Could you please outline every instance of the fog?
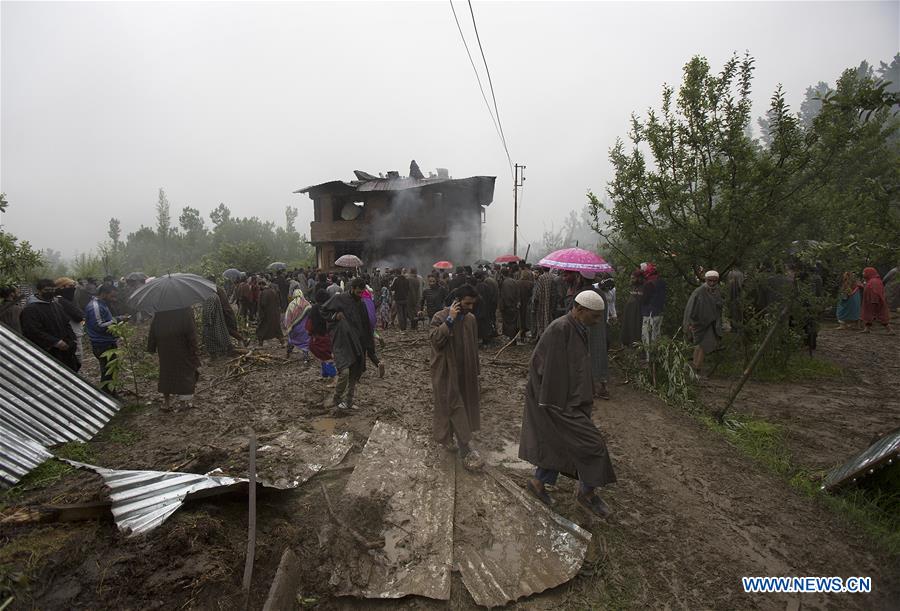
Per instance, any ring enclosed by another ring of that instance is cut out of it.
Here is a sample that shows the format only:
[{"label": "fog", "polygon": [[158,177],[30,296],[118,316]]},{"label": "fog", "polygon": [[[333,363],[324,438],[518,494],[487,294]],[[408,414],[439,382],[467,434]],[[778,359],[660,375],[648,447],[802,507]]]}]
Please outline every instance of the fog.
[{"label": "fog", "polygon": [[[512,182],[507,159],[480,94],[448,3],[1,3],[2,47],[0,114],[0,187],[11,204],[3,227],[37,247],[61,250],[65,256],[90,250],[105,237],[109,217],[119,217],[124,234],[154,223],[158,188],[165,188],[175,219],[183,205],[198,208],[204,216],[222,201],[236,214],[280,221],[286,204],[300,207],[297,229],[308,234],[313,202],[293,190],[332,179],[350,180],[356,168],[375,174],[398,169],[403,175],[414,158],[425,173],[444,166],[455,177],[497,175],[494,203],[487,209],[486,242],[501,250],[512,243]],[[602,191],[610,175],[607,150],[629,130],[629,115],[659,104],[662,83],[679,83],[682,67],[695,53],[707,56],[715,70],[734,52],[755,55],[754,115],[762,115],[776,86],[782,82],[792,107],[798,108],[806,88],[821,80],[833,83],[843,69],[865,61],[890,60],[900,45],[900,2],[762,3],[473,3],[512,160],[528,167],[520,214],[520,250],[540,241],[542,232],[584,206],[586,190]],[[455,4],[476,61],[481,62],[466,4]]]}]

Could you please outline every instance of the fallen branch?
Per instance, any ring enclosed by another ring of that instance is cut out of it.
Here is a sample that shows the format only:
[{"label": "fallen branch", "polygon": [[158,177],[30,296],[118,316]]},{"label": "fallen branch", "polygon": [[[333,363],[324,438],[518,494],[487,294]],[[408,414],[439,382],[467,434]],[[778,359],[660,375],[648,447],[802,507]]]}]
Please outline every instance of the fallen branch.
[{"label": "fallen branch", "polygon": [[350,526],[335,513],[331,501],[324,484],[319,483],[326,502],[326,506],[329,514],[334,521],[349,534],[362,546],[367,549],[376,549],[384,546],[384,542],[379,542],[371,541],[362,536],[360,533]]},{"label": "fallen branch", "polygon": [[493,360],[497,359],[508,347],[515,343],[521,334],[520,330],[507,344],[500,349],[500,351],[491,359]]}]

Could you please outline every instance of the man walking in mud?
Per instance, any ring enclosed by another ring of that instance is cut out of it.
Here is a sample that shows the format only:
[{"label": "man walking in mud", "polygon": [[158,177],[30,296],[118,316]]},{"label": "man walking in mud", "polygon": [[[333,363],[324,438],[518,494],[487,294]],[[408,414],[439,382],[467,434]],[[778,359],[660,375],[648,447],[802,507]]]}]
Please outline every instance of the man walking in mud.
[{"label": "man walking in mud", "polygon": [[350,283],[350,293],[340,293],[330,298],[321,308],[322,315],[328,323],[335,363],[338,373],[338,378],[334,396],[335,409],[338,415],[345,415],[355,408],[353,402],[356,386],[366,368],[367,355],[378,368],[380,378],[384,376],[384,366],[375,353],[374,334],[366,307],[362,299],[362,294],[366,289],[366,282],[361,278],[357,277]]},{"label": "man walking in mud", "polygon": [[549,325],[540,338],[531,359],[518,457],[538,467],[527,485],[530,492],[547,505],[553,505],[553,500],[547,492],[544,485],[555,485],[559,472],[578,479],[576,502],[597,517],[608,517],[610,510],[596,492],[597,488],[616,481],[605,443],[591,416],[593,404],[593,385],[587,328],[601,321],[605,314],[605,305],[601,296],[593,290],[585,290],[576,295],[572,311]]},{"label": "man walking in mud", "polygon": [[472,433],[480,429],[480,400],[478,342],[476,318],[472,312],[477,300],[477,292],[470,285],[463,285],[455,290],[455,298],[451,306],[436,313],[431,322],[430,342],[431,346],[431,377],[434,396],[433,431],[435,440],[452,451],[454,436],[464,467],[470,470],[477,470],[483,467],[483,461],[478,452],[471,447]]}]

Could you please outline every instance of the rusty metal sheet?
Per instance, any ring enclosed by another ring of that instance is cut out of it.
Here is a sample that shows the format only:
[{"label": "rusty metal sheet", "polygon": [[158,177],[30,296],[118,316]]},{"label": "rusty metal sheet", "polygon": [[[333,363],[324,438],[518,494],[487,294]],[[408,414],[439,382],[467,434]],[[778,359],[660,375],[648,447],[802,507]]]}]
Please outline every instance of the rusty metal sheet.
[{"label": "rusty metal sheet", "polygon": [[587,552],[591,534],[572,522],[560,516],[533,498],[508,478],[492,468],[488,468],[482,473],[470,473],[457,467],[454,545],[454,560],[460,571],[463,582],[477,604],[489,607],[501,606],[524,597],[561,585],[578,574]]},{"label": "rusty metal sheet", "polygon": [[291,431],[286,431],[274,439],[262,445],[257,450],[257,467],[258,479],[266,486],[281,489],[290,489],[298,487],[322,470],[338,465],[344,458],[352,446],[349,433],[345,433],[324,437],[298,429]]},{"label": "rusty metal sheet", "polygon": [[0,324],[0,403],[0,487],[12,486],[27,473],[47,459],[50,454],[36,450],[69,441],[89,441],[119,409],[119,404],[92,386],[28,341],[20,337]]},{"label": "rusty metal sheet", "polygon": [[339,594],[371,598],[399,598],[412,595],[444,600],[449,600],[452,551],[454,488],[454,457],[425,438],[378,420],[374,426],[342,498],[334,503],[347,510],[364,506],[376,497],[383,508],[381,534],[383,545],[374,549],[354,549],[337,558],[331,581]]}]

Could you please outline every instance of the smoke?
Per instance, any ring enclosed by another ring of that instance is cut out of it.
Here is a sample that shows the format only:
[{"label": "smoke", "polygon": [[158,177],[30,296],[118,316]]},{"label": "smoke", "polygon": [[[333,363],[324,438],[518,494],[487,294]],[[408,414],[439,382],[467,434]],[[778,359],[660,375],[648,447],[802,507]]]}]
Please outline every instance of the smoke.
[{"label": "smoke", "polygon": [[421,274],[430,270],[435,262],[448,259],[455,265],[470,265],[481,256],[481,208],[476,205],[475,195],[468,190],[442,183],[426,188],[411,189],[385,193],[384,199],[372,198],[367,205],[367,214],[370,219],[364,258],[373,267],[417,267]]}]

